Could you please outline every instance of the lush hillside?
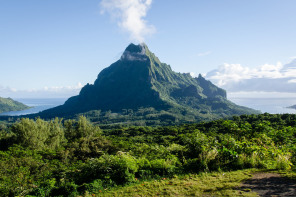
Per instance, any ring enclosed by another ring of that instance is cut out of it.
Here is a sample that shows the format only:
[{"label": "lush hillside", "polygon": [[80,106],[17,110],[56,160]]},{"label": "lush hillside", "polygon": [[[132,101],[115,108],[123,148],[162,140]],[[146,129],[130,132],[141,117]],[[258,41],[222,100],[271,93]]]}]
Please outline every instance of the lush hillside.
[{"label": "lush hillside", "polygon": [[14,99],[8,98],[4,98],[0,97],[0,113],[12,111],[18,111],[28,109],[29,107],[17,101],[12,100]]},{"label": "lush hillside", "polygon": [[[62,117],[72,117],[76,114],[89,112],[94,110],[102,112],[116,113],[117,117],[117,122],[133,121],[138,119],[143,120],[150,120],[142,116],[141,118],[135,113],[127,119],[121,116],[127,111],[131,111],[136,112],[142,109],[152,109],[153,113],[147,113],[151,116],[159,116],[161,113],[170,119],[183,122],[190,121],[210,120],[234,115],[258,113],[258,111],[236,105],[226,99],[226,91],[218,87],[206,80],[200,75],[196,78],[191,77],[190,74],[175,73],[168,64],[163,63],[151,52],[145,44],[136,45],[130,44],[126,49],[120,59],[100,72],[94,84],[88,84],[83,87],[79,95],[72,97],[66,101],[64,105],[45,111],[37,115],[45,118]],[[102,122],[102,118],[99,118],[98,122]],[[155,119],[162,119],[158,117]]]},{"label": "lush hillside", "polygon": [[[161,184],[174,184],[176,181],[160,182],[162,180],[180,176],[187,176],[191,181],[200,179],[194,174],[202,172],[225,171],[250,168],[267,169],[280,169],[284,170],[295,169],[296,159],[296,115],[289,114],[279,115],[262,114],[237,116],[230,120],[219,120],[203,123],[164,127],[125,127],[114,129],[103,130],[91,124],[83,116],[76,120],[68,120],[64,121],[57,119],[46,121],[39,119],[34,120],[24,118],[10,126],[0,128],[0,196],[73,196],[104,193],[116,187],[119,194],[120,186],[139,183],[149,186]],[[222,192],[223,184],[216,187],[207,186],[207,194],[211,194],[211,191]],[[195,188],[202,188],[196,183],[192,183]],[[156,184],[145,184],[150,180]]]}]

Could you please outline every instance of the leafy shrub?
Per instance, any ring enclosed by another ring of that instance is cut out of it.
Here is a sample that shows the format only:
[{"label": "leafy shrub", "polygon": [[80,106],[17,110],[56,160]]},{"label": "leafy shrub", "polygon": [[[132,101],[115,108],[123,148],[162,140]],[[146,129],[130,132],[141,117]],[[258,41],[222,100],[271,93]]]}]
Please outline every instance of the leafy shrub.
[{"label": "leafy shrub", "polygon": [[102,181],[104,180],[98,179],[94,180],[93,182],[89,183],[83,185],[84,189],[85,190],[91,193],[99,193],[99,191],[103,191],[104,189],[104,185],[105,185],[107,184]]},{"label": "leafy shrub", "polygon": [[283,170],[287,170],[291,169],[292,164],[290,160],[289,161],[289,156],[287,155],[278,155],[277,159],[276,160],[275,169]]},{"label": "leafy shrub", "polygon": [[79,121],[71,120],[66,120],[64,123],[65,131],[65,135],[66,139],[70,141],[74,141],[83,137],[93,137],[97,136],[101,134],[101,131],[99,127],[92,124],[83,116],[80,116],[78,120]]},{"label": "leafy shrub", "polygon": [[42,160],[42,156],[37,153],[37,151],[27,150],[19,146],[13,146],[9,148],[9,150],[4,152],[0,150],[0,195],[5,196],[24,196],[30,193],[35,190],[38,186],[46,181],[50,175],[51,167]]},{"label": "leafy shrub", "polygon": [[148,168],[152,173],[158,175],[162,176],[167,175],[171,175],[177,172],[178,168],[179,165],[180,167],[180,163],[177,157],[172,155],[165,159],[159,159],[151,160],[150,163],[151,166],[150,169]]},{"label": "leafy shrub", "polygon": [[87,183],[91,182],[96,179],[106,180],[110,179],[116,183],[116,184],[120,184],[129,182],[133,182],[135,179],[135,174],[138,169],[137,160],[127,153],[122,152],[118,152],[117,155],[104,155],[99,158],[95,158],[91,159],[85,164],[83,164],[81,171],[77,175],[77,181],[80,183],[86,182]]},{"label": "leafy shrub", "polygon": [[23,118],[20,122],[16,123],[12,126],[12,131],[16,136],[16,143],[22,145],[23,147],[27,147],[32,149],[39,150],[47,148],[52,149],[56,149],[60,147],[65,141],[64,134],[64,130],[60,119],[57,118],[53,120],[48,122],[43,120],[39,118],[35,121],[27,118]]},{"label": "leafy shrub", "polygon": [[115,153],[119,150],[118,149],[111,141],[107,139],[103,136],[98,136],[94,137],[83,137],[73,142],[69,143],[66,147],[67,157],[76,158],[82,160],[86,160],[89,158],[96,158],[101,156],[105,154],[110,154]]}]

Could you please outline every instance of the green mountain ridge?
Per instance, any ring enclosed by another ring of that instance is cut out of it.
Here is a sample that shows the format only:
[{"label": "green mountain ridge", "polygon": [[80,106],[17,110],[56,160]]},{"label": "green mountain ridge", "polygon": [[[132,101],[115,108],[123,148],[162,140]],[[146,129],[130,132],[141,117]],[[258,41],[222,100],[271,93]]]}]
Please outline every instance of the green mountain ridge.
[{"label": "green mountain ridge", "polygon": [[87,112],[92,110],[109,111],[120,113],[125,109],[137,110],[140,108],[152,108],[158,111],[163,111],[170,112],[172,115],[178,113],[182,116],[190,115],[199,120],[207,120],[219,118],[231,115],[258,113],[258,111],[236,105],[226,99],[226,91],[216,86],[204,78],[200,74],[196,79],[188,74],[174,72],[169,65],[163,63],[148,49],[147,45],[143,44],[136,45],[130,44],[126,49],[119,60],[102,70],[93,84],[88,84],[82,88],[79,95],[72,97],[65,102],[65,104],[52,109],[47,110],[39,114],[42,117],[53,117],[58,116],[62,117]]},{"label": "green mountain ridge", "polygon": [[10,98],[4,98],[0,97],[0,113],[12,111],[17,111],[24,110],[29,108],[31,108],[21,103]]}]

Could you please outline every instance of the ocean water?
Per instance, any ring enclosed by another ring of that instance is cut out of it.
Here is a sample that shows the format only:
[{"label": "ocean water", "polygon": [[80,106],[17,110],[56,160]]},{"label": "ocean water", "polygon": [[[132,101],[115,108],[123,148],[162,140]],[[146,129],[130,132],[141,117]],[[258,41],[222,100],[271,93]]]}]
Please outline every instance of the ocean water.
[{"label": "ocean water", "polygon": [[[243,98],[233,97],[228,99],[239,105],[244,106],[258,110],[259,110],[263,113],[267,112],[268,113],[275,114],[292,113],[296,113],[296,110],[288,108],[286,107],[291,106],[296,104],[296,98]],[[6,115],[13,116],[32,114],[35,113],[64,104],[64,102],[68,99],[66,98],[57,98],[35,99],[37,98],[31,99],[27,99],[29,98],[24,99],[20,98],[21,99],[14,99],[25,104],[32,107],[32,108],[26,110],[20,111],[7,112],[0,114],[0,116]]]},{"label": "ocean water", "polygon": [[288,107],[296,104],[296,98],[229,98],[231,101],[239,105],[248,107],[254,109],[259,110],[263,113],[267,112],[268,113],[273,114],[296,113],[295,109],[286,108]]},{"label": "ocean water", "polygon": [[34,99],[26,98],[20,98],[16,99],[13,100],[15,100],[23,103],[31,107],[33,108],[31,108],[26,110],[20,111],[5,112],[0,114],[0,116],[15,116],[31,114],[40,112],[44,110],[58,106],[64,104],[64,102],[68,99],[66,98],[45,98],[41,99],[33,98]]}]

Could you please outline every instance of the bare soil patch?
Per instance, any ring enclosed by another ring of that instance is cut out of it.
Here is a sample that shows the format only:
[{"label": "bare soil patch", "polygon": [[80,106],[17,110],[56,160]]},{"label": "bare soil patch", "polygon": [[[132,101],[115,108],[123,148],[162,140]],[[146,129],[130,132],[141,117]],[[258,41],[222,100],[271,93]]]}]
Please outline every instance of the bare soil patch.
[{"label": "bare soil patch", "polygon": [[267,197],[281,197],[292,196],[296,197],[296,183],[295,181],[285,177],[283,177],[279,174],[273,173],[255,173],[252,178],[243,183],[240,189],[244,191],[250,191],[258,193],[259,196]]}]

